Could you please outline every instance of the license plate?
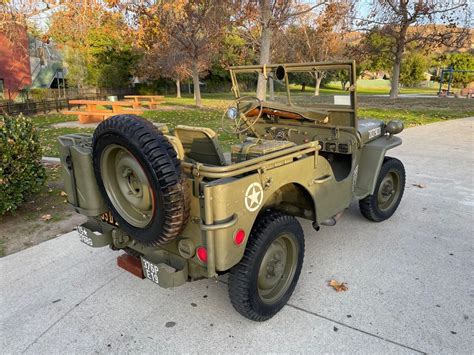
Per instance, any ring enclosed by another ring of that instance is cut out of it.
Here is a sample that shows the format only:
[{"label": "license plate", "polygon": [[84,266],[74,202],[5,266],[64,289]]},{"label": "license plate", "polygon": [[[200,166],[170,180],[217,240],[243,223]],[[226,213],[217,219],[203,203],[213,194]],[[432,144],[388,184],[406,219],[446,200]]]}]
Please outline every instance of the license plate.
[{"label": "license plate", "polygon": [[93,246],[93,242],[91,238],[88,235],[87,230],[83,227],[78,225],[77,230],[79,234],[80,241],[89,246]]},{"label": "license plate", "polygon": [[156,265],[147,260],[142,257],[141,259],[143,272],[145,277],[150,280],[157,284],[159,284],[159,276],[158,278],[159,271],[159,267]]}]

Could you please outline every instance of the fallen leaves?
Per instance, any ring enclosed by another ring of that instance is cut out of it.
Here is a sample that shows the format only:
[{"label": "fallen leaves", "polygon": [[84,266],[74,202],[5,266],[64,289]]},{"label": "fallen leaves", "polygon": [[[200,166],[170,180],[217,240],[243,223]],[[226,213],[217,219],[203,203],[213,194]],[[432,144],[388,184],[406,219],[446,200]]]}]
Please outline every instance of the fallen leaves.
[{"label": "fallen leaves", "polygon": [[329,281],[329,286],[330,286],[334,288],[336,292],[344,292],[348,290],[347,284],[343,282],[339,282],[333,279]]},{"label": "fallen leaves", "polygon": [[67,195],[67,193],[63,191],[61,191],[60,196],[66,197]]},{"label": "fallen leaves", "polygon": [[48,221],[52,219],[52,218],[51,214],[44,214],[46,215],[42,215],[41,218],[43,221]]},{"label": "fallen leaves", "polygon": [[417,183],[415,183],[411,185],[419,188],[426,188],[426,185],[421,184]]}]

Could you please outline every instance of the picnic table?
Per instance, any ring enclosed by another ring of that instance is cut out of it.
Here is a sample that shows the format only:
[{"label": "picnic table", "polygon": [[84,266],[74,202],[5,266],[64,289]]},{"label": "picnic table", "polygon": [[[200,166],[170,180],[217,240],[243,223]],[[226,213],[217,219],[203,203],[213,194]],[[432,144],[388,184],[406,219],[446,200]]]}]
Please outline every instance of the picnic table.
[{"label": "picnic table", "polygon": [[[87,106],[85,111],[76,110],[78,111],[63,111],[64,114],[77,115],[80,122],[82,123],[99,122],[111,116],[119,114],[142,114],[143,110],[139,110],[141,104],[139,102],[131,101],[116,101],[94,100],[69,100],[69,105],[76,105]],[[103,108],[110,105],[111,109]],[[127,109],[128,106],[132,109]]]},{"label": "picnic table", "polygon": [[156,108],[158,104],[164,100],[164,96],[160,95],[127,95],[123,97],[130,100],[133,102],[139,103],[143,106],[147,106],[151,109]]}]

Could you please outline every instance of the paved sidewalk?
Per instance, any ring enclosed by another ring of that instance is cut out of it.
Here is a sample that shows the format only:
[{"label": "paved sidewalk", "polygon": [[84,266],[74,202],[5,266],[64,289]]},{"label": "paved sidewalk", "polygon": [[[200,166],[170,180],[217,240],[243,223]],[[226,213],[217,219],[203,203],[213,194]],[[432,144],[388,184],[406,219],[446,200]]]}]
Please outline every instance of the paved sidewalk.
[{"label": "paved sidewalk", "polygon": [[[148,281],[143,281],[115,266],[118,253],[105,248],[93,249],[80,243],[74,232],[23,251],[0,259],[0,348],[4,354],[24,352],[34,354],[113,352],[276,352],[445,353],[473,353],[474,249],[473,237],[474,187],[474,151],[473,118],[433,124],[405,130],[402,134],[404,145],[390,153],[405,162],[407,173],[406,193],[398,211],[390,220],[379,224],[369,222],[360,215],[356,204],[352,205],[335,227],[324,227],[316,234],[308,222],[303,222],[307,241],[305,261],[299,284],[288,305],[270,321],[257,323],[246,320],[233,310],[227,295],[226,277],[220,282],[205,280],[187,284],[175,289],[162,289]],[[326,285],[331,278],[348,283],[348,292],[336,293]],[[412,184],[423,184],[423,189]]]}]

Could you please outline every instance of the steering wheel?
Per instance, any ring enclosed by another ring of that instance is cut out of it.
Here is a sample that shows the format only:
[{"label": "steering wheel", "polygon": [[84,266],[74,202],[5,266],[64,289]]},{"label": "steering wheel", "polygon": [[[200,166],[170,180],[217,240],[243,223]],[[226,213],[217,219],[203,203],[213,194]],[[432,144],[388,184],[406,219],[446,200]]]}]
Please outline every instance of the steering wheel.
[{"label": "steering wheel", "polygon": [[[253,129],[253,127],[263,113],[263,109],[262,102],[259,98],[250,96],[246,96],[235,99],[233,103],[227,107],[222,117],[221,127],[226,132],[232,134],[241,134],[251,129],[255,135],[256,133]],[[247,117],[246,114],[258,108],[258,114],[251,117]]]}]

